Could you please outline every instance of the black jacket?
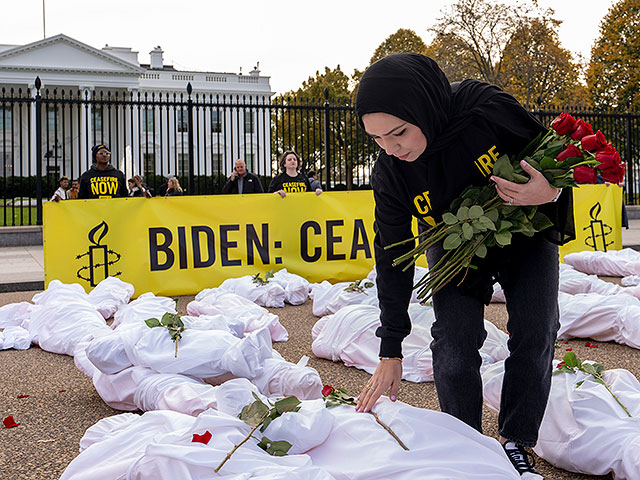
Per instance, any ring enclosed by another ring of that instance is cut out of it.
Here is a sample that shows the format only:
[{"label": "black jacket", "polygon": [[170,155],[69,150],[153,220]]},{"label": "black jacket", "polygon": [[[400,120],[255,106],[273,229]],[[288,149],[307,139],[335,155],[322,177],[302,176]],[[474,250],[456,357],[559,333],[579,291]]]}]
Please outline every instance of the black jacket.
[{"label": "black jacket", "polygon": [[286,172],[282,172],[271,180],[268,191],[273,193],[283,189],[286,193],[307,192],[312,190],[308,179],[305,174],[299,173],[294,177],[289,176]]},{"label": "black jacket", "polygon": [[[247,172],[243,179],[243,194],[258,193],[263,193],[264,191],[262,184],[257,176],[249,172]],[[237,175],[233,180],[229,179],[223,188],[223,193],[228,194],[239,194],[239,178]]]},{"label": "black jacket", "polygon": [[100,170],[93,164],[89,170],[85,171],[80,178],[79,194],[78,199],[85,199],[108,198],[119,197],[128,197],[128,192],[125,180],[124,174],[111,165],[104,170]]}]

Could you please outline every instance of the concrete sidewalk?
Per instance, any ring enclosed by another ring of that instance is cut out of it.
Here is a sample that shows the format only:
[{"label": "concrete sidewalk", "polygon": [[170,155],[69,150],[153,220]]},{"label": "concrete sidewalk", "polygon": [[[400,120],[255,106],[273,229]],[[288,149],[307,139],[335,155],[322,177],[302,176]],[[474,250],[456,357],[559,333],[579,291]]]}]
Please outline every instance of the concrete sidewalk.
[{"label": "concrete sidewalk", "polygon": [[[44,258],[42,245],[35,246],[22,246],[0,247],[0,293],[17,291],[44,290]],[[622,230],[622,242],[623,248],[633,248],[640,251],[640,218],[629,220],[631,228]]]}]

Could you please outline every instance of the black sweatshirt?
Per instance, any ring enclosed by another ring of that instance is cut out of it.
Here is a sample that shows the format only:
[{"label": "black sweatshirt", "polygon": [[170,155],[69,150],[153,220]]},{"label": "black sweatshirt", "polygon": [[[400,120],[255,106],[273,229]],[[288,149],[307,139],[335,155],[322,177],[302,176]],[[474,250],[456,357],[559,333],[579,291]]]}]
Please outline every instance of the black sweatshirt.
[{"label": "black sweatshirt", "polygon": [[[380,356],[401,357],[401,342],[410,333],[411,325],[407,310],[413,286],[413,267],[402,273],[402,267],[392,267],[392,260],[413,248],[411,244],[384,251],[385,246],[413,237],[411,224],[413,216],[431,225],[441,220],[442,213],[448,208],[451,201],[470,185],[482,186],[488,183],[496,159],[503,154],[517,154],[534,138],[546,129],[511,96],[503,93],[494,96],[483,105],[484,115],[467,126],[447,148],[429,152],[429,144],[421,157],[414,162],[402,161],[381,151],[372,173],[372,183],[375,201],[375,238],[374,245],[382,326],[375,332],[381,339]],[[558,202],[541,206],[541,210],[556,224],[546,235],[552,241],[560,244],[567,226],[567,209],[571,206],[570,189],[566,189]],[[485,265],[482,293],[490,288],[491,266]]]},{"label": "black sweatshirt", "polygon": [[78,199],[85,199],[108,198],[117,197],[127,197],[128,194],[124,174],[111,165],[104,170],[100,170],[93,164],[89,170],[85,171],[80,178],[79,194]]},{"label": "black sweatshirt", "polygon": [[307,192],[312,190],[308,179],[303,173],[298,173],[296,177],[292,177],[285,172],[282,172],[271,180],[268,191],[273,193],[283,189],[286,193]]}]

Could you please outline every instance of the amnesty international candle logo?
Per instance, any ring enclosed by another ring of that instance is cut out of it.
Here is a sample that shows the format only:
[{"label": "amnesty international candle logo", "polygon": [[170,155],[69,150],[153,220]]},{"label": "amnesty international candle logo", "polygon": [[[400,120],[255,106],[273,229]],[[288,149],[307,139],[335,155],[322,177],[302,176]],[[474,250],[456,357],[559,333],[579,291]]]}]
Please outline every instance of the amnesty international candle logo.
[{"label": "amnesty international candle logo", "polygon": [[607,237],[613,232],[613,228],[598,218],[602,211],[602,207],[599,201],[590,209],[589,213],[591,220],[587,226],[583,228],[588,234],[584,241],[585,245],[592,248],[595,251],[607,251],[607,247],[612,246],[614,242],[613,238],[609,241]]},{"label": "amnesty international candle logo", "polygon": [[119,276],[123,272],[109,273],[109,266],[113,265],[122,259],[120,254],[108,248],[107,246],[100,243],[107,234],[109,229],[106,222],[104,220],[89,231],[88,238],[91,244],[86,252],[75,257],[78,260],[88,256],[88,263],[81,267],[76,273],[77,277],[90,283],[90,287],[94,287],[102,280],[110,276]]}]

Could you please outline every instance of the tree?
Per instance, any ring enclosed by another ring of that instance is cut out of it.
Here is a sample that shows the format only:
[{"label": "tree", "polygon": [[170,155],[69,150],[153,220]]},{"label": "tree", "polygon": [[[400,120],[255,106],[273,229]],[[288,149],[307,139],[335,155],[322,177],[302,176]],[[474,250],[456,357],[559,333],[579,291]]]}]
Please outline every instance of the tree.
[{"label": "tree", "polygon": [[578,87],[580,74],[578,66],[573,62],[571,53],[561,47],[555,30],[560,22],[551,18],[527,18],[522,21],[512,34],[504,49],[502,58],[503,82],[506,90],[522,102],[530,105],[534,103],[559,105],[571,98]]},{"label": "tree", "polygon": [[436,61],[447,77],[450,82],[456,82],[471,78],[481,80],[482,77],[475,66],[472,58],[467,54],[463,42],[454,34],[448,33],[436,34],[432,42],[426,48],[425,54]]},{"label": "tree", "polygon": [[420,36],[417,35],[413,30],[401,28],[397,31],[385,39],[385,41],[378,46],[375,51],[369,62],[370,65],[374,63],[378,60],[387,56],[393,53],[417,53],[424,54],[426,47],[426,45]]},{"label": "tree", "polygon": [[627,103],[634,108],[640,108],[640,96],[636,93],[640,87],[640,0],[621,0],[611,8],[600,24],[600,35],[591,50],[591,58],[587,73],[587,81],[589,89],[596,107],[605,108],[626,107]]}]

